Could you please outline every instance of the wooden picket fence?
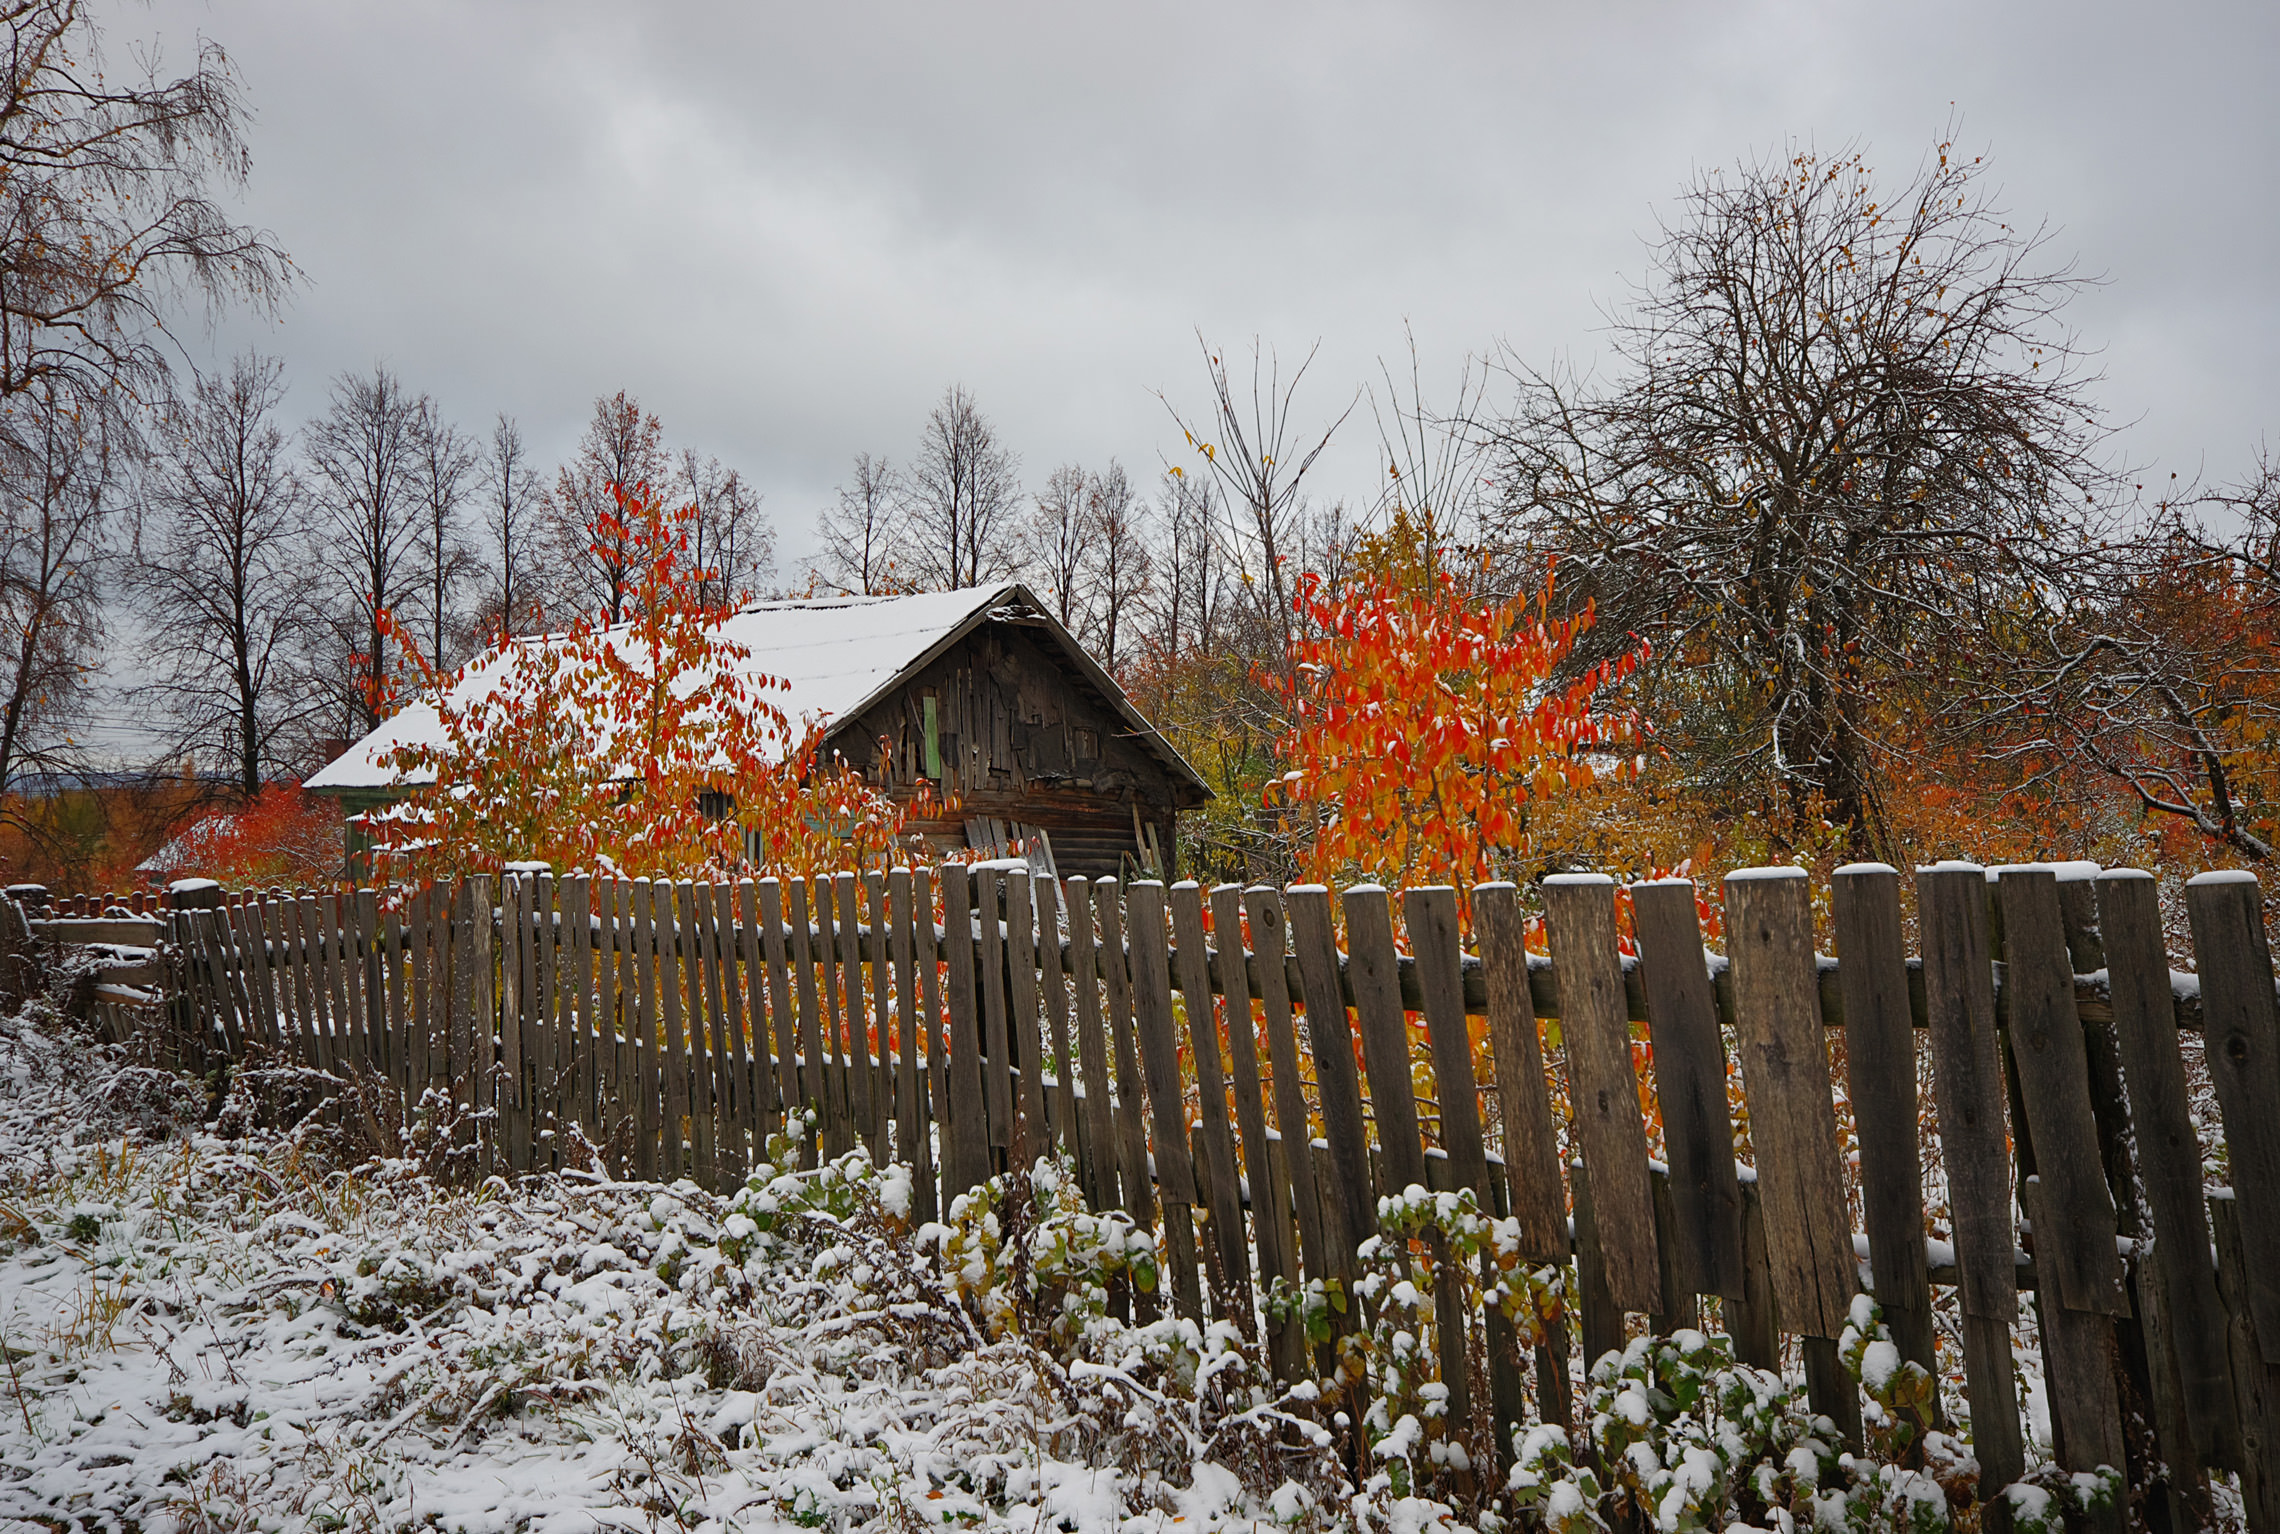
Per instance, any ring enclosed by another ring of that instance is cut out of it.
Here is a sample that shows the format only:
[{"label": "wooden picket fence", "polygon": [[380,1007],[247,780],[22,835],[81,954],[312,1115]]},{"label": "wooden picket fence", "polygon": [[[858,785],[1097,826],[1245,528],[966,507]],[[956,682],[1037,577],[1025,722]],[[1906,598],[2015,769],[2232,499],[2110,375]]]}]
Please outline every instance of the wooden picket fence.
[{"label": "wooden picket fence", "polygon": [[[862,1145],[913,1169],[917,1218],[937,1219],[959,1193],[1050,1148],[1072,1157],[1087,1197],[1156,1231],[1177,1312],[1234,1321],[1291,1378],[1310,1363],[1296,1324],[1271,1325],[1261,1299],[1279,1283],[1353,1279],[1387,1193],[1461,1189],[1516,1225],[1529,1261],[1569,1263],[1585,1362],[1621,1345],[1636,1316],[1662,1331],[1699,1322],[1708,1297],[1745,1362],[1802,1367],[1815,1406],[1857,1437],[1862,1411],[1836,1342],[1867,1282],[1903,1355],[1936,1370],[1935,1329],[1960,1335],[1971,1439],[1989,1489],[2016,1480],[2026,1462],[2012,1341],[2031,1291],[2059,1462],[2125,1467],[2153,1524],[2184,1527],[2207,1512],[2207,1471],[2239,1471],[2252,1529],[2280,1525],[2280,1029],[2258,885],[2247,875],[2208,875],[2185,890],[2198,973],[2172,973],[2154,879],[2133,871],[1937,865],[1912,878],[1919,955],[1905,951],[1904,877],[1878,864],[1839,870],[1826,894],[1837,957],[1815,955],[1813,889],[1798,870],[1742,870],[1723,885],[1724,956],[1706,952],[1693,884],[1556,876],[1541,887],[1541,955],[1515,886],[1458,891],[1055,881],[997,863],[718,885],[512,874],[402,895],[191,894],[214,905],[168,912],[173,1008],[199,1050],[287,1057],[332,1080],[385,1080],[401,1113],[454,1116],[462,1161],[478,1175],[601,1163],[618,1176],[735,1184],[796,1106],[814,1114],[823,1156]],[[1437,1329],[1452,1418],[1570,1420],[1571,1350],[1548,1344],[1528,1368],[1489,1318],[1442,1314]],[[2195,1082],[2211,1087],[2222,1118],[2212,1187],[2191,1106]],[[1488,1328],[1488,1400],[1467,1400],[1465,1349]],[[1937,1166],[1926,1164],[1918,1112],[1937,1123]],[[1927,1185],[1949,1239],[1927,1243]]]}]

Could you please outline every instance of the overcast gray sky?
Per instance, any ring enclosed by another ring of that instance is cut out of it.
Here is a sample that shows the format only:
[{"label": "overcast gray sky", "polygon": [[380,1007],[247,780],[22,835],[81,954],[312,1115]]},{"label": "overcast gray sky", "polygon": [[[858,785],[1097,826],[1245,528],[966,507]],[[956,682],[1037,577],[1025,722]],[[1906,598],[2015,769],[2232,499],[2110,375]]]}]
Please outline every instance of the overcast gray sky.
[{"label": "overcast gray sky", "polygon": [[[790,575],[820,508],[858,450],[906,458],[928,408],[953,381],[970,386],[1037,485],[1058,462],[1120,459],[1147,483],[1180,444],[1161,403],[1202,404],[1195,331],[1234,348],[1256,335],[1291,359],[1321,342],[1301,417],[1326,421],[1415,333],[1430,393],[1446,400],[1464,358],[1507,344],[1531,362],[1596,356],[1603,314],[1644,266],[1645,242],[1692,173],[1797,141],[1910,171],[1953,119],[2021,224],[2054,226],[2055,250],[2104,278],[2070,313],[2101,361],[2121,452],[2153,473],[2236,477],[2280,419],[2279,94],[2280,8],[2269,4],[1268,4],[657,4],[102,0],[114,66],[151,41],[184,66],[202,34],[230,52],[255,115],[244,217],[274,231],[307,279],[274,325],[237,318],[191,341],[204,363],[251,344],[285,358],[297,416],[320,410],[331,378],[382,360],[472,430],[509,411],[542,462],[564,456],[598,395],[626,388],[662,417],[670,439],[718,455],[763,489]],[[1319,493],[1368,502],[1380,488],[1374,429],[1362,410],[1316,473]],[[119,708],[95,732],[134,750]]]},{"label": "overcast gray sky", "polygon": [[[952,381],[970,385],[1036,483],[1059,461],[1119,458],[1148,477],[1177,443],[1156,393],[1199,404],[1195,329],[1228,346],[1257,334],[1289,356],[1322,343],[1305,415],[1332,415],[1414,326],[1431,388],[1447,389],[1463,356],[1507,342],[1529,360],[1595,355],[1602,310],[1643,266],[1643,242],[1691,172],[1799,139],[1826,149],[1857,141],[1880,166],[1910,170],[1954,115],[1965,150],[1987,153],[2009,210],[2107,282],[2073,307],[2132,459],[2232,476],[2276,421],[2280,6],[2235,5],[1558,4],[629,4],[115,0],[110,48],[154,37],[183,64],[201,33],[229,50],[256,115],[245,217],[274,231],[308,279],[276,325],[231,322],[205,341],[216,355],[250,342],[285,357],[301,415],[319,409],[330,377],[383,360],[472,429],[507,410],[544,460],[564,453],[598,394],[625,387],[661,416],[671,438],[719,455],[760,485],[792,558],[852,453],[908,454],[926,409]],[[1322,472],[1324,494],[1374,495],[1375,442],[1364,410]]]}]

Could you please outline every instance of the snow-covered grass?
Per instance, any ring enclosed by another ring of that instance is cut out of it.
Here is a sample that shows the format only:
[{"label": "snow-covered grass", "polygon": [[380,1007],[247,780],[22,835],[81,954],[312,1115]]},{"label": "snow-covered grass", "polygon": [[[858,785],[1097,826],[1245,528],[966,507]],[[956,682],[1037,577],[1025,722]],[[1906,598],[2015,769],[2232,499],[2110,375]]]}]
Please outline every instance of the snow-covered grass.
[{"label": "snow-covered grass", "polygon": [[[47,1530],[715,1530],[792,1527],[881,1534],[1208,1534],[1245,1527],[1397,1534],[1598,1530],[1620,1491],[1651,1507],[1655,1527],[1801,1527],[1972,1529],[1965,1446],[1925,1430],[1931,1380],[1901,1363],[1864,1300],[1844,1352],[1869,1394],[1870,1453],[1844,1453],[1796,1377],[1744,1368],[1715,1336],[1641,1339],[1591,1372],[1583,1429],[1523,1428],[1519,1464],[1497,1477],[1482,1443],[1448,1422],[1430,1338],[1436,1282],[1459,1282],[1465,1312],[1495,1303],[1520,1334],[1562,1302],[1562,1271],[1516,1263],[1517,1228],[1420,1188],[1380,1205],[1386,1237],[1364,1244],[1360,1330],[1339,1340],[1341,1377],[1283,1387],[1229,1325],[1119,1319],[1113,1297],[1156,1284],[1156,1247],[1122,1215],[1087,1212],[1065,1168],[1048,1163],[956,1201],[945,1224],[911,1228],[908,1174],[854,1157],[804,1171],[766,1167],[733,1197],[573,1174],[464,1187],[432,1179],[455,1126],[436,1125],[382,1155],[316,1117],[294,1131],[253,1131],[237,1110],[209,1118],[203,1088],[74,1032],[38,1004],[0,1026],[0,1534]],[[1328,1343],[1333,1296],[1313,1285],[1272,1301]],[[1896,1468],[1909,1441],[1933,1448],[1940,1480]],[[1340,1380],[1368,1383],[1368,1410],[1344,1412]],[[2056,1525],[2048,1499],[2022,1509],[2021,1529]]]},{"label": "snow-covered grass", "polygon": [[[196,1095],[166,1073],[124,1064],[35,1011],[0,1024],[0,1409],[0,1527],[167,1529],[828,1527],[836,1529],[1197,1530],[1263,1522],[1303,1528],[1354,1512],[1322,1429],[1285,1412],[1226,1334],[1171,1321],[1134,1327],[1066,1305],[1092,1341],[1073,1352],[1033,1344],[952,1293],[939,1257],[955,1233],[899,1230],[891,1175],[836,1203],[809,1178],[727,1202],[685,1183],[669,1189],[570,1176],[465,1189],[437,1186],[407,1162],[343,1169],[321,1131],[218,1139],[199,1128]],[[1377,1496],[1372,1523],[1419,1530],[1446,1517],[1437,1504]],[[997,1217],[983,1209],[964,1234],[971,1249],[993,1236]]]}]

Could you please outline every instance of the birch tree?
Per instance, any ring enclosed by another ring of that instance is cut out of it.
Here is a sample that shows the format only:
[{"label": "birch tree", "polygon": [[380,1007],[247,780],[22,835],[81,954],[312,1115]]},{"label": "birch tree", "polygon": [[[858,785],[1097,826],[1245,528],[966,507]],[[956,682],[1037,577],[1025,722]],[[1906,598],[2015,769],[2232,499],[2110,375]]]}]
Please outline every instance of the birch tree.
[{"label": "birch tree", "polygon": [[306,528],[309,500],[277,416],[286,391],[281,361],[247,353],[224,374],[200,380],[180,411],[156,433],[154,458],[144,480],[131,580],[158,643],[151,646],[155,669],[147,683],[175,752],[223,763],[235,792],[250,801],[270,775],[294,767],[298,743],[292,732],[311,708],[303,660],[315,592],[313,549]]},{"label": "birch tree", "polygon": [[1015,565],[1012,523],[1019,505],[1018,462],[962,384],[950,388],[929,415],[910,474],[910,526],[912,571],[925,586],[943,590],[971,587],[1011,572]]},{"label": "birch tree", "polygon": [[808,578],[824,591],[847,595],[884,596],[908,590],[909,560],[900,558],[905,540],[907,486],[887,459],[860,452],[854,460],[850,480],[835,489],[834,501],[818,513],[815,529],[817,552],[808,562]]},{"label": "birch tree", "polygon": [[333,587],[328,609],[327,669],[334,704],[350,735],[368,733],[386,713],[393,689],[389,629],[382,614],[399,612],[418,597],[423,579],[420,462],[425,399],[413,395],[382,365],[367,375],[344,375],[336,381],[327,411],[306,427],[304,441]]}]

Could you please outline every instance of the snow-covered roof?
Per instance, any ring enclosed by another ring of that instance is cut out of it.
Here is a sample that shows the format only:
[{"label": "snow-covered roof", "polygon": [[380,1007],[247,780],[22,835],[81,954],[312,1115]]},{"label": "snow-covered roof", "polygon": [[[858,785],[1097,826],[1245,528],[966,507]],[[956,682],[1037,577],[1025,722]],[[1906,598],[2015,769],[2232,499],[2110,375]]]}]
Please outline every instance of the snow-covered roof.
[{"label": "snow-covered roof", "polygon": [[[909,666],[1018,588],[1009,585],[887,598],[835,598],[751,603],[722,622],[721,635],[746,647],[750,669],[790,684],[764,694],[796,727],[808,722],[825,723],[858,712]],[[410,703],[304,782],[315,791],[397,787],[431,780],[429,773],[402,774],[387,763],[398,746],[445,743],[435,701],[424,696]],[[470,667],[451,690],[456,702],[471,703],[493,690],[496,661]],[[543,636],[524,643],[546,644]]]},{"label": "snow-covered roof", "polygon": [[[993,586],[886,598],[835,598],[754,602],[722,621],[720,633],[746,649],[749,670],[787,683],[764,694],[797,728],[856,717],[899,679],[1002,604],[1017,605],[1031,615],[1039,610],[1032,596],[1016,582]],[[397,788],[432,781],[432,773],[403,773],[389,764],[392,751],[403,745],[444,745],[440,716],[432,698],[415,699],[304,782],[305,789],[321,792]],[[1186,777],[1194,773],[1131,707],[1114,683],[1048,618],[1056,636],[1105,694]],[[452,688],[452,698],[464,707],[497,690],[499,657],[471,665]],[[519,645],[546,645],[548,636],[534,636]]]}]

